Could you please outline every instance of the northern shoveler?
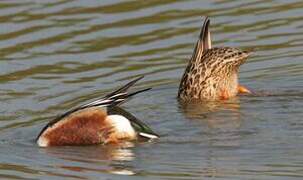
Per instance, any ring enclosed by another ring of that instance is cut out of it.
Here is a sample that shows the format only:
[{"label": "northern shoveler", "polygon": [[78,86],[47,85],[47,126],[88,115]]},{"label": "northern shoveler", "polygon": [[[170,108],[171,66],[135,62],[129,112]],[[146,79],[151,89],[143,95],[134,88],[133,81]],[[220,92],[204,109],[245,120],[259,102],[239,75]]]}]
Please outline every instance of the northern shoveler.
[{"label": "northern shoveler", "polygon": [[131,97],[139,93],[149,90],[149,88],[129,93],[126,91],[138,81],[144,77],[142,76],[130,82],[119,89],[107,95],[102,98],[75,108],[59,116],[45,126],[36,139],[37,144],[42,147],[70,145],[85,145],[98,144],[119,143],[125,141],[130,141],[140,139],[138,138],[151,139],[160,137],[150,129],[147,125],[125,111],[117,110],[117,106],[124,102]]},{"label": "northern shoveler", "polygon": [[201,100],[213,100],[228,99],[235,96],[239,93],[251,93],[248,89],[243,86],[239,85],[238,80],[238,73],[240,65],[245,62],[250,53],[246,51],[242,51],[238,49],[229,47],[220,47],[212,48],[211,37],[209,29],[210,19],[206,17],[202,28],[200,34],[199,39],[196,44],[193,54],[189,62],[181,80],[178,93],[178,98],[184,101]]}]

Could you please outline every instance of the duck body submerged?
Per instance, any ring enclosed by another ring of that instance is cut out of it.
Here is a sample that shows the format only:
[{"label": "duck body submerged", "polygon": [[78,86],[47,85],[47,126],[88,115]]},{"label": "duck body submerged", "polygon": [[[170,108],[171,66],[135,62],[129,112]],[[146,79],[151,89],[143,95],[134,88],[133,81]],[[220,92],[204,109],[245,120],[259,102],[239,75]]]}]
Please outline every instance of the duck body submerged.
[{"label": "duck body submerged", "polygon": [[236,48],[226,47],[219,47],[211,48],[211,39],[209,29],[209,24],[210,22],[208,18],[206,18],[200,34],[200,37],[197,43],[191,59],[190,60],[186,68],[180,83],[178,94],[179,99],[184,101],[201,100],[214,100],[227,99],[235,96],[240,92],[250,92],[244,87],[239,85],[238,80],[238,73],[240,65],[244,63],[249,55],[249,53],[245,51],[242,51]]},{"label": "duck body submerged", "polygon": [[142,77],[141,77],[131,82],[114,92],[102,98],[74,109],[56,118],[44,127],[36,139],[37,144],[41,147],[71,145],[85,145],[100,144],[119,143],[125,141],[131,141],[139,139],[139,138],[150,139],[158,138],[158,135],[151,130],[148,126],[117,106],[135,94],[148,90],[146,89],[129,94],[125,91]]}]

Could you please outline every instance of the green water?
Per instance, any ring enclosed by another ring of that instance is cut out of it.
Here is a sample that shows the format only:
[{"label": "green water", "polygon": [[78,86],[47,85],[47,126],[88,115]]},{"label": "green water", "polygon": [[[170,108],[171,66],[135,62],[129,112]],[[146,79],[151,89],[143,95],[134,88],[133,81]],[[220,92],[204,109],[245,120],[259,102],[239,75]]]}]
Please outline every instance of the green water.
[{"label": "green water", "polygon": [[[5,179],[132,179],[268,179],[303,179],[303,123],[302,119],[303,93],[303,1],[246,1],[242,0],[188,1],[173,0],[133,1],[50,1],[0,1],[0,112],[0,178]],[[125,109],[148,124],[161,135],[161,140],[151,143],[129,143],[122,147],[106,146],[38,148],[34,141],[41,128],[55,116],[75,106],[101,96],[140,75],[146,76],[135,88],[154,87],[150,92],[140,95],[123,105]],[[243,96],[219,103],[181,106],[176,99],[177,89],[183,72],[197,39],[204,15],[210,16],[214,46],[229,46],[255,51],[240,70],[240,82],[257,92],[258,96]]]}]

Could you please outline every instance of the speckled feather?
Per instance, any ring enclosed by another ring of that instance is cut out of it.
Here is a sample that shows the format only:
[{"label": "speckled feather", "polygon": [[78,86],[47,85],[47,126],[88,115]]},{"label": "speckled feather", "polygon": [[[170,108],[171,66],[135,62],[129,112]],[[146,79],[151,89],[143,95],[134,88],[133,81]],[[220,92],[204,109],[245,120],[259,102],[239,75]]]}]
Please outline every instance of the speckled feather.
[{"label": "speckled feather", "polygon": [[221,47],[211,48],[211,44],[210,33],[208,29],[210,19],[206,18],[203,26],[201,32],[200,37],[197,43],[191,59],[188,64],[183,75],[179,88],[178,97],[182,100],[188,101],[195,100],[214,100],[222,98],[222,93],[224,93],[229,97],[236,96],[238,92],[238,74],[239,66],[244,63],[249,54],[248,52],[240,50],[236,48],[226,47]]}]

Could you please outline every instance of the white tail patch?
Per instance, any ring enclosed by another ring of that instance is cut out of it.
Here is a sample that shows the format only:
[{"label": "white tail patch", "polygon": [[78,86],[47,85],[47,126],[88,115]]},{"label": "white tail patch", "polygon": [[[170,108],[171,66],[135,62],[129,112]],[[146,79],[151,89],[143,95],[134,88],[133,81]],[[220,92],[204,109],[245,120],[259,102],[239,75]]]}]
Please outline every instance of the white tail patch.
[{"label": "white tail patch", "polygon": [[123,116],[119,115],[110,115],[107,117],[109,120],[109,121],[115,129],[117,133],[123,135],[123,136],[126,135],[130,137],[134,138],[136,137],[136,133],[129,120]]},{"label": "white tail patch", "polygon": [[141,132],[138,134],[140,135],[147,138],[151,139],[155,139],[159,137],[155,135],[154,135]]},{"label": "white tail patch", "polygon": [[46,137],[40,136],[37,141],[38,146],[42,147],[46,147],[50,144],[49,143],[48,139],[44,138]]}]

